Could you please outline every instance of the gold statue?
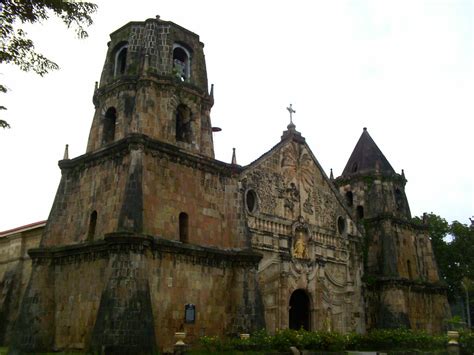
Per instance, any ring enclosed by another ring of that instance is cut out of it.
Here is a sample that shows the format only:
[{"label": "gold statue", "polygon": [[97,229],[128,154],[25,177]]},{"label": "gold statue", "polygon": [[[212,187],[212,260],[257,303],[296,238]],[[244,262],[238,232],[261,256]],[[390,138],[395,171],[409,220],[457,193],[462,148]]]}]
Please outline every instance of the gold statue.
[{"label": "gold statue", "polygon": [[304,232],[300,230],[298,230],[296,236],[296,241],[294,245],[293,252],[293,257],[302,259],[308,257],[307,255],[307,251],[305,241]]}]

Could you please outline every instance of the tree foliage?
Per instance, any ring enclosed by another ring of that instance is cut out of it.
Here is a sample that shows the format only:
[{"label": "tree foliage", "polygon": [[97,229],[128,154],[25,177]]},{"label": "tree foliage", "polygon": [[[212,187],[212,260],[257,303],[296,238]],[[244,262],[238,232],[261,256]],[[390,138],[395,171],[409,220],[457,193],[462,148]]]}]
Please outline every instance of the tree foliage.
[{"label": "tree foliage", "polygon": [[[34,44],[27,34],[21,26],[28,23],[40,23],[48,19],[52,16],[60,18],[68,28],[73,27],[76,33],[79,38],[84,38],[88,36],[85,28],[91,25],[93,22],[91,15],[96,11],[98,5],[88,2],[69,0],[0,0],[0,64],[14,64],[24,71],[32,71],[42,76],[52,70],[60,68],[57,64],[35,50]],[[4,128],[9,127],[7,122],[0,120],[0,127]],[[0,92],[6,93],[6,87],[0,84]],[[5,106],[0,106],[0,110],[5,110]]]}]

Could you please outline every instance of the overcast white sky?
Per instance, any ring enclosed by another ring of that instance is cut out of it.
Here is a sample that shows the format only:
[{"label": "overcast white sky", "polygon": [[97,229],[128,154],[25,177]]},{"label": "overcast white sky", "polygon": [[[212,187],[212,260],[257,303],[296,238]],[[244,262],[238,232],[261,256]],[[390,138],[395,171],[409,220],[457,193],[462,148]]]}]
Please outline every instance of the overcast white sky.
[{"label": "overcast white sky", "polygon": [[12,129],[0,131],[0,231],[47,218],[60,180],[60,172],[56,162],[62,158],[65,144],[70,144],[70,158],[84,154],[94,110],[92,100],[94,82],[99,80],[111,32],[130,21],[141,21],[159,14],[162,19],[172,21],[198,34],[205,46],[209,83],[215,83],[215,104],[211,114],[212,123],[224,130],[214,135],[216,159],[230,162],[233,147],[237,148],[238,163],[245,166],[277,143],[289,120],[285,107],[291,102],[295,110],[294,121],[328,175],[331,167],[336,177],[340,174],[365,126],[397,172],[404,168],[408,183],[406,188],[413,216],[432,211],[448,219],[467,223],[474,212],[473,118],[474,114],[474,0],[451,0],[341,1],[337,0],[305,1],[232,1],[190,0],[138,1],[98,1],[99,9],[87,40],[79,40],[57,20],[27,28],[38,49],[60,65],[61,69],[42,78],[32,73],[23,73],[12,67],[0,65],[0,82],[11,90],[0,101],[9,110],[1,115],[11,123]]}]

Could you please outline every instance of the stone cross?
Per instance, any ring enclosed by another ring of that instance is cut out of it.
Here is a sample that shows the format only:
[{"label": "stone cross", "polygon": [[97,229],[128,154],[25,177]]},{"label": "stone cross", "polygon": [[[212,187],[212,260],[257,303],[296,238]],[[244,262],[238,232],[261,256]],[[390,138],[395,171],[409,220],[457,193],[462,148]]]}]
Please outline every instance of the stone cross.
[{"label": "stone cross", "polygon": [[287,106],[287,110],[289,111],[290,115],[290,124],[293,125],[292,118],[292,114],[297,112],[292,108],[292,104],[290,104],[288,108]]}]

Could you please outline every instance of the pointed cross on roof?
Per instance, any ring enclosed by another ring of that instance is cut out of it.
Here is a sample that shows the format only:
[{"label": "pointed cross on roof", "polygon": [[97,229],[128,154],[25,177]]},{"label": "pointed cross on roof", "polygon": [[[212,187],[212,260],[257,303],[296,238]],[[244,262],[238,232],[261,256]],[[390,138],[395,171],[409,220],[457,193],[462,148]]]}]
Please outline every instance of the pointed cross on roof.
[{"label": "pointed cross on roof", "polygon": [[287,106],[287,110],[289,111],[290,115],[290,123],[294,123],[292,121],[292,114],[297,112],[292,108],[292,104],[290,104],[288,108]]},{"label": "pointed cross on roof", "polygon": [[292,120],[292,114],[297,112],[292,108],[292,104],[290,104],[288,108],[287,106],[287,109],[290,114],[290,123],[287,127],[289,128],[287,129],[295,128],[295,126]]}]

